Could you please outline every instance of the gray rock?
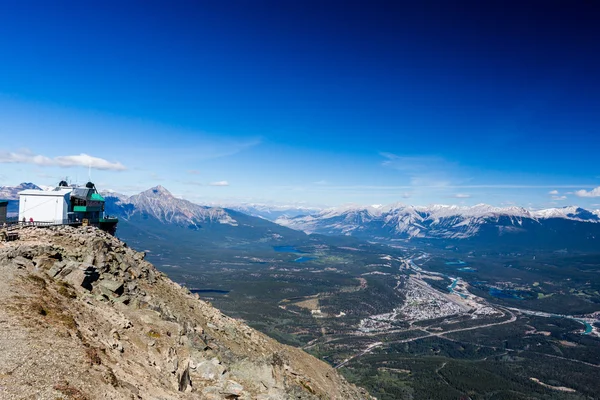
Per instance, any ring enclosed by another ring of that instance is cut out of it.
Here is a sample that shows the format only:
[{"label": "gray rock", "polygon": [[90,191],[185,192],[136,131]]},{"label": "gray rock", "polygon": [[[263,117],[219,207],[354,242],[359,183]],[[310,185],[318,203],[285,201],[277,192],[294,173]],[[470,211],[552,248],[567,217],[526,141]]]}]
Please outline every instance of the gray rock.
[{"label": "gray rock", "polygon": [[84,257],[83,262],[87,264],[95,264],[95,258],[94,254],[89,253]]},{"label": "gray rock", "polygon": [[55,262],[53,266],[47,271],[46,270],[46,274],[52,278],[56,277],[65,267],[67,263],[60,261],[59,262]]},{"label": "gray rock", "polygon": [[92,290],[92,283],[99,279],[99,274],[97,270],[94,266],[83,264],[77,268],[71,270],[71,272],[62,279],[70,283],[75,286],[80,286],[88,290]]},{"label": "gray rock", "polygon": [[113,303],[121,303],[126,305],[130,303],[131,299],[130,297],[126,295],[123,295],[115,299],[113,299]]},{"label": "gray rock", "polygon": [[189,368],[189,362],[186,367],[186,368],[183,369],[179,378],[179,385],[178,389],[181,393],[187,390],[191,390],[192,382],[190,377]]},{"label": "gray rock", "polygon": [[74,261],[67,261],[65,266],[61,270],[55,277],[55,278],[59,279],[63,279],[79,267],[79,263],[78,263]]},{"label": "gray rock", "polygon": [[238,397],[242,395],[244,388],[242,385],[232,380],[228,380],[225,385],[223,389],[221,391],[222,394],[226,396],[231,396]]},{"label": "gray rock", "polygon": [[35,263],[36,268],[46,270],[50,269],[54,264],[56,261],[56,259],[49,257],[43,256],[38,257],[34,258],[33,262]]},{"label": "gray rock", "polygon": [[217,358],[212,358],[214,359],[202,361],[195,366],[195,372],[204,380],[218,380],[225,373],[226,369],[220,362]]},{"label": "gray rock", "polygon": [[117,295],[121,295],[122,294],[124,289],[123,282],[116,281],[108,279],[102,279],[98,284],[101,289],[104,288]]},{"label": "gray rock", "polygon": [[18,268],[33,268],[34,264],[31,260],[21,256],[16,256],[12,261],[13,263],[17,265]]}]

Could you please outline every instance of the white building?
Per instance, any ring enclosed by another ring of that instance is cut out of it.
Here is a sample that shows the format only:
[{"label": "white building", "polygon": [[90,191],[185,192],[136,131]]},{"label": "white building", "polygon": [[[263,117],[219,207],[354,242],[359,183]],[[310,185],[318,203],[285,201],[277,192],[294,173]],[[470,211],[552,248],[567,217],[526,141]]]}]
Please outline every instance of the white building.
[{"label": "white building", "polygon": [[68,219],[68,215],[70,203],[70,195],[73,189],[70,187],[61,187],[51,191],[33,190],[25,190],[19,193],[19,221],[47,222],[61,223]]}]

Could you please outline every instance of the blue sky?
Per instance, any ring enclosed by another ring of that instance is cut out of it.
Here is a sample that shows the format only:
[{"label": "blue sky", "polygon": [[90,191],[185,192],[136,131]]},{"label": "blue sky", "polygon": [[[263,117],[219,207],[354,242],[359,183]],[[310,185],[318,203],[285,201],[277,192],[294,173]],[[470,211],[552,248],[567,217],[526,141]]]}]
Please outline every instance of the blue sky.
[{"label": "blue sky", "polygon": [[81,2],[9,1],[0,4],[0,185],[13,185],[23,181],[52,185],[67,175],[72,181],[86,182],[90,163],[97,186],[131,194],[161,183],[175,194],[197,201],[300,203],[318,205],[402,203],[509,204],[536,207],[576,204],[594,208],[600,201],[600,166],[598,159],[600,140],[600,8],[591,2],[451,2],[229,1],[223,2],[173,1]]}]

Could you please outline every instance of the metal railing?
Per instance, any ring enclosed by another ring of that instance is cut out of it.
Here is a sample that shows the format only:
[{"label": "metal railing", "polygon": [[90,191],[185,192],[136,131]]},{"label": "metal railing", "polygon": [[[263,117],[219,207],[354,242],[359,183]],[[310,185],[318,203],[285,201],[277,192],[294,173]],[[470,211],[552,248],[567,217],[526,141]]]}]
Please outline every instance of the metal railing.
[{"label": "metal railing", "polygon": [[119,221],[117,217],[110,216],[106,216],[102,219],[98,218],[99,219],[67,219],[48,221],[27,221],[12,219],[0,224],[0,230],[3,230],[7,232],[14,231],[26,227],[32,227],[30,226],[39,227],[66,226],[99,226],[103,223]]},{"label": "metal railing", "polygon": [[[65,219],[61,220],[47,221],[8,221],[0,226],[0,228],[5,228],[8,230],[13,230],[18,229],[24,227],[32,226],[41,227],[55,226],[66,225],[81,225],[82,223],[81,221]],[[90,223],[94,223],[91,220]]]}]

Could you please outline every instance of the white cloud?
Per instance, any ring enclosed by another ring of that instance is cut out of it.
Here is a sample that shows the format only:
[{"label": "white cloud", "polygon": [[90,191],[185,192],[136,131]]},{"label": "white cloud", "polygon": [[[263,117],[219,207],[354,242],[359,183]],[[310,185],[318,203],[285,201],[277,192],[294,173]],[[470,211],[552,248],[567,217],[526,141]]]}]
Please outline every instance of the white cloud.
[{"label": "white cloud", "polygon": [[78,155],[59,156],[53,158],[41,155],[36,155],[28,150],[23,150],[18,152],[14,152],[0,151],[0,163],[9,163],[32,164],[42,166],[75,167],[79,166],[84,167],[89,167],[100,170],[107,170],[122,171],[127,169],[124,165],[119,162],[111,162],[104,159],[88,155],[83,153]]},{"label": "white cloud", "polygon": [[589,191],[583,190],[581,190],[575,191],[574,194],[579,197],[591,197],[589,198],[596,197],[600,197],[600,187],[598,187]]},{"label": "white cloud", "polygon": [[553,190],[549,192],[548,193],[548,194],[553,195],[559,195],[559,191],[557,190]]},{"label": "white cloud", "polygon": [[459,198],[471,198],[471,195],[470,194],[458,193],[450,197]]},{"label": "white cloud", "polygon": [[213,182],[208,185],[212,186],[229,186],[229,185],[228,181],[219,181],[217,182]]},{"label": "white cloud", "polygon": [[554,200],[560,201],[568,199],[567,198],[567,196],[561,195],[563,196],[557,195],[553,195],[552,198]]}]

